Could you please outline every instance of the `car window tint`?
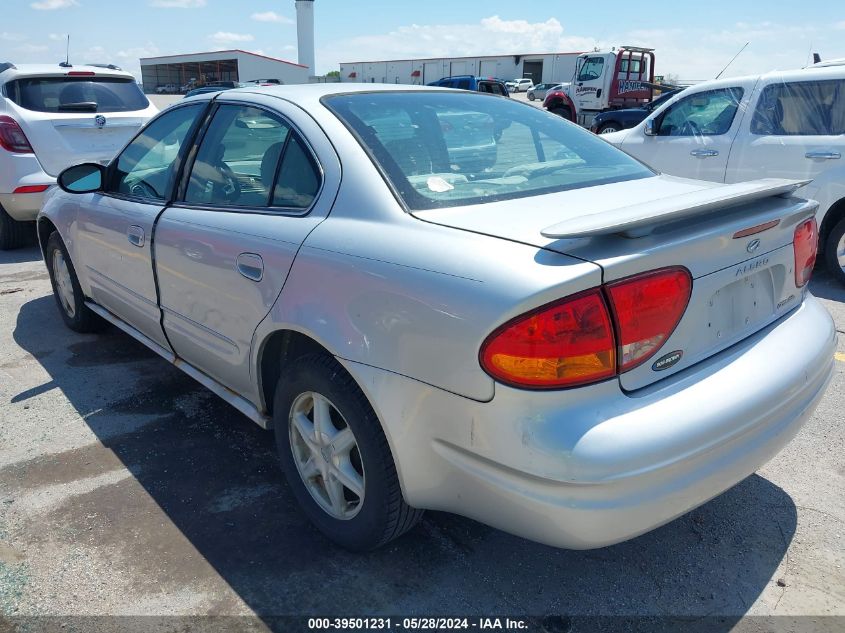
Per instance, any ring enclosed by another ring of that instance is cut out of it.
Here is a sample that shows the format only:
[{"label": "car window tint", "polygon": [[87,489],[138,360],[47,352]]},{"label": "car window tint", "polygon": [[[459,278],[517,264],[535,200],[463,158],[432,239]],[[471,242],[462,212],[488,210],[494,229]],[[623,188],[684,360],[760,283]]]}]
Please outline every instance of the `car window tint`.
[{"label": "car window tint", "polygon": [[495,99],[473,92],[403,92],[341,95],[325,98],[323,102],[344,121],[383,170],[394,189],[410,209],[419,210],[489,202],[654,176],[652,171],[591,133],[535,108],[507,99]]},{"label": "car window tint", "polygon": [[667,109],[661,119],[658,136],[699,136],[720,135],[728,132],[734,119],[743,95],[743,89],[737,87],[713,90],[690,95],[678,101]]},{"label": "car window tint", "polygon": [[496,83],[491,83],[490,86],[490,92],[497,95],[504,96],[505,92],[500,84]]},{"label": "car window tint", "polygon": [[279,160],[290,129],[283,121],[261,109],[248,106],[222,105],[215,114],[202,140],[191,172],[185,197],[186,202],[207,205],[263,207],[269,205],[270,193]]},{"label": "car window tint", "polygon": [[468,90],[470,89],[470,80],[468,79],[462,79],[457,81],[456,87],[459,89]]},{"label": "car window tint", "polygon": [[751,133],[759,135],[838,135],[845,134],[845,80],[828,80],[823,81],[779,83],[767,86],[762,92],[754,113],[751,124]]},{"label": "car window tint", "polygon": [[312,156],[298,135],[293,135],[287,145],[280,165],[272,202],[273,206],[301,209],[306,209],[311,206],[319,190],[321,182],[320,174]]},{"label": "car window tint", "polygon": [[191,105],[177,108],[163,114],[154,120],[127,146],[114,163],[110,186],[106,187],[108,192],[152,200],[165,200],[168,186],[175,174],[174,169],[179,152],[197,118],[205,110],[205,103]]},{"label": "car window tint", "polygon": [[108,113],[143,110],[149,107],[149,102],[135,81],[131,78],[85,77],[35,77],[19,79],[8,84],[6,90],[11,100],[21,107],[31,111],[57,113],[87,112]]}]

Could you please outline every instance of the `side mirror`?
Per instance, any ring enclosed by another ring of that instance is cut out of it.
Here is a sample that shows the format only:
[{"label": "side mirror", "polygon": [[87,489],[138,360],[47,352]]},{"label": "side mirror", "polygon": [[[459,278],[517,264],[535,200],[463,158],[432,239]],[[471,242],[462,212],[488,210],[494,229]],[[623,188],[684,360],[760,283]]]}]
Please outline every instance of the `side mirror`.
[{"label": "side mirror", "polygon": [[95,163],[85,163],[70,167],[61,172],[57,180],[59,186],[63,191],[74,194],[91,193],[101,191],[103,187],[104,175],[105,170],[103,166]]},{"label": "side mirror", "polygon": [[659,127],[655,123],[655,119],[651,118],[646,119],[644,126],[644,134],[647,136],[658,136]]}]

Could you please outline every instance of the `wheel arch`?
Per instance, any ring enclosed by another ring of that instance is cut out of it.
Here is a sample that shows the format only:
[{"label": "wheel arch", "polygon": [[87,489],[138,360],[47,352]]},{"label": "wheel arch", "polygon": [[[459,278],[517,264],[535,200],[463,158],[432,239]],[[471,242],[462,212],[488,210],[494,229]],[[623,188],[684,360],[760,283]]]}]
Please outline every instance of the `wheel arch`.
[{"label": "wheel arch", "polygon": [[54,232],[59,231],[51,219],[45,216],[40,216],[37,221],[37,234],[39,246],[43,257],[45,253],[45,249],[50,236]]},{"label": "wheel arch", "polygon": [[826,213],[819,229],[819,240],[820,248],[822,248],[830,232],[845,216],[845,198],[841,198],[832,204]]}]

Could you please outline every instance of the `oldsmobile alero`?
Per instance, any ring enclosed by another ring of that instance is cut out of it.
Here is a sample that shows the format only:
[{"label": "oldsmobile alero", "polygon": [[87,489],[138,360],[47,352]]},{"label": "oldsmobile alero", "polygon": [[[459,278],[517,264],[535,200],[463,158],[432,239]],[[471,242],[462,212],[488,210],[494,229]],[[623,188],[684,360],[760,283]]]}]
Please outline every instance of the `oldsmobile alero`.
[{"label": "oldsmobile alero", "polygon": [[791,439],[816,408],[832,373],[835,339],[833,321],[807,289],[817,250],[816,204],[792,195],[801,182],[768,180],[726,185],[660,175],[595,136],[551,114],[505,98],[445,89],[367,85],[314,85],[240,89],[186,100],[153,118],[107,167],[87,163],[66,169],[39,216],[38,233],[61,316],[70,329],[87,333],[110,321],[274,432],[284,473],[305,514],[329,537],[353,550],[378,547],[412,527],[426,508],[458,513],[536,541],[568,548],[594,548],[632,538],[687,512],[752,474]]}]

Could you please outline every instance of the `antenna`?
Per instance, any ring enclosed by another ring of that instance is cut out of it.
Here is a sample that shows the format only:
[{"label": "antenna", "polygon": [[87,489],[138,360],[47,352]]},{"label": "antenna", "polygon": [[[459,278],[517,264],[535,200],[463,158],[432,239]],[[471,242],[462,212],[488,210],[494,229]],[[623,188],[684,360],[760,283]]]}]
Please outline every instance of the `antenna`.
[{"label": "antenna", "polygon": [[59,67],[67,68],[72,67],[69,61],[69,52],[70,38],[70,34],[68,34],[66,44],[66,61],[59,63]]},{"label": "antenna", "polygon": [[721,72],[716,75],[715,79],[718,79],[733,62],[744,50],[748,46],[750,42],[746,42],[746,43],[732,59],[728,63],[722,70]]}]

